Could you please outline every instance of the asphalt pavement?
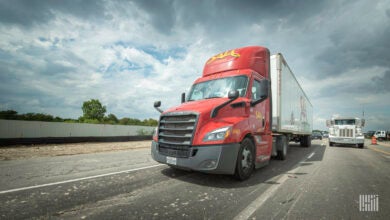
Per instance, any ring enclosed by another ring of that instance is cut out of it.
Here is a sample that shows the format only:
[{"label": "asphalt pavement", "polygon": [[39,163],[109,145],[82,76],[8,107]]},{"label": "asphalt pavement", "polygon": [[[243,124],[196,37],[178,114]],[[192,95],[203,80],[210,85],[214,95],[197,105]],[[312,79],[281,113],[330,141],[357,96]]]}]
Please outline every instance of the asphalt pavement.
[{"label": "asphalt pavement", "polygon": [[[390,151],[389,147],[380,145],[372,146],[367,143],[364,149],[346,146],[329,147],[326,140],[314,141],[310,148],[303,148],[291,142],[286,161],[272,160],[268,166],[257,170],[249,180],[240,182],[229,176],[206,174],[176,170],[164,165],[157,164],[150,157],[150,149],[142,149],[117,152],[29,159],[10,161],[0,161],[0,219],[29,219],[33,218],[46,219],[387,219],[390,214],[390,194],[389,186],[390,180],[389,163],[390,157],[385,152]],[[367,200],[362,201],[362,195],[370,196],[370,205]]]}]

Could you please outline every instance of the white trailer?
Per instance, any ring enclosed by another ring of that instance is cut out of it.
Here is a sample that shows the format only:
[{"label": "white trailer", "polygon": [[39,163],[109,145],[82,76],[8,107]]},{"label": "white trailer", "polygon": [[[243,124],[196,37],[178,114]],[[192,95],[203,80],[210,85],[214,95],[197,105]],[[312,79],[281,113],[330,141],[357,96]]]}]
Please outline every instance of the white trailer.
[{"label": "white trailer", "polygon": [[312,122],[313,107],[311,103],[293,73],[290,69],[282,54],[278,53],[270,57],[270,66],[272,94],[272,129],[274,133],[283,133],[288,135],[290,139],[301,143],[302,146],[311,146]]}]

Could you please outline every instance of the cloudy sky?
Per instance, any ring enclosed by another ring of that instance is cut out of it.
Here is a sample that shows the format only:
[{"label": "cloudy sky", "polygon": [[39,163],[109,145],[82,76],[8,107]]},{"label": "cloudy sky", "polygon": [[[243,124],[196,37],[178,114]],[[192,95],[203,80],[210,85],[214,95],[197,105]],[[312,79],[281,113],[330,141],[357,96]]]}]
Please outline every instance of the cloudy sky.
[{"label": "cloudy sky", "polygon": [[77,0],[58,1],[50,0],[0,0],[0,110],[12,109],[22,113],[32,112],[49,114],[66,118],[77,118],[82,115],[81,107],[83,102],[92,98],[100,100],[107,108],[107,113],[114,113],[117,117],[148,118],[158,118],[159,114],[153,108],[153,101],[161,100],[163,109],[179,104],[181,92],[186,92],[196,78],[200,76],[205,62],[211,56],[226,50],[249,45],[267,46],[273,54],[281,51],[314,106],[314,129],[326,129],[325,120],[335,114],[361,117],[364,109],[367,126],[365,130],[390,129],[390,0],[338,0],[314,1],[282,0],[278,1],[168,0],[121,1]]}]

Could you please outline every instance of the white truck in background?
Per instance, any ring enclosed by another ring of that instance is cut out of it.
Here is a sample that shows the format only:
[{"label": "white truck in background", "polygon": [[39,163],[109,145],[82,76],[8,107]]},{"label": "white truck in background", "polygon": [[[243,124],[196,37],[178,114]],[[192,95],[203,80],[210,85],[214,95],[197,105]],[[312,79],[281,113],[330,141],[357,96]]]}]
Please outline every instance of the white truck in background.
[{"label": "white truck in background", "polygon": [[362,129],[363,129],[366,120],[352,117],[338,117],[326,121],[327,126],[329,129],[329,146],[333,146],[336,144],[354,145],[360,148],[364,148],[364,137]]},{"label": "white truck in background", "polygon": [[384,140],[388,140],[389,138],[390,133],[389,131],[379,130],[375,132],[373,136],[375,136],[375,138],[381,141]]}]

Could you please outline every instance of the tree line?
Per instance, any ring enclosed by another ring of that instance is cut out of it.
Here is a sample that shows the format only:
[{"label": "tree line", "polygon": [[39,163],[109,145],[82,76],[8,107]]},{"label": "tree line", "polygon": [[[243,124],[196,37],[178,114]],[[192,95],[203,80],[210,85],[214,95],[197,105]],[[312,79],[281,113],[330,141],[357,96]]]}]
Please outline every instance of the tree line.
[{"label": "tree line", "polygon": [[101,104],[99,100],[95,99],[88,100],[90,101],[85,101],[82,106],[83,116],[81,116],[77,119],[66,118],[56,117],[48,114],[38,113],[34,113],[18,114],[18,112],[13,110],[0,111],[0,119],[15,120],[39,121],[54,122],[82,123],[104,124],[123,125],[130,125],[153,126],[158,126],[158,121],[152,118],[141,120],[140,119],[124,117],[119,119],[115,115],[111,113],[106,116],[106,107]]}]

